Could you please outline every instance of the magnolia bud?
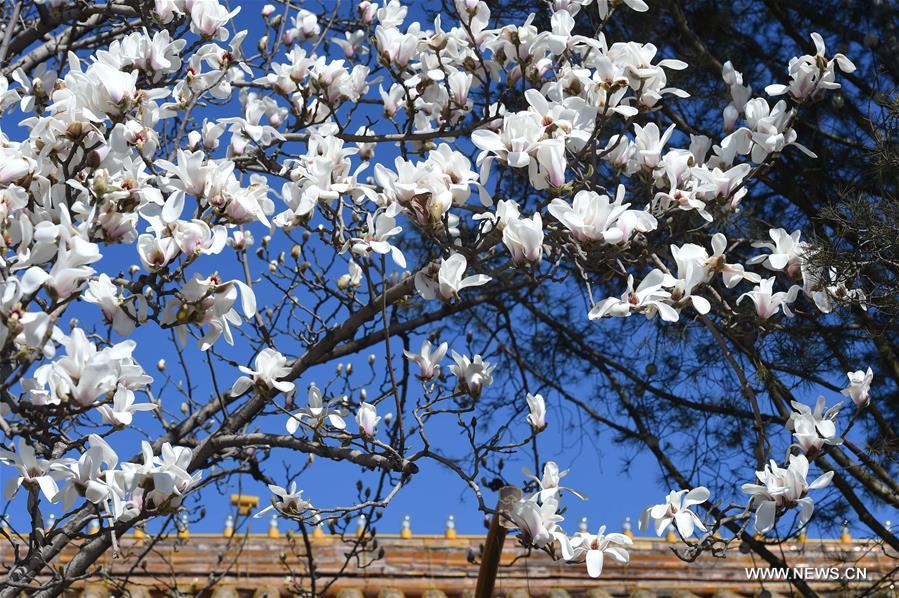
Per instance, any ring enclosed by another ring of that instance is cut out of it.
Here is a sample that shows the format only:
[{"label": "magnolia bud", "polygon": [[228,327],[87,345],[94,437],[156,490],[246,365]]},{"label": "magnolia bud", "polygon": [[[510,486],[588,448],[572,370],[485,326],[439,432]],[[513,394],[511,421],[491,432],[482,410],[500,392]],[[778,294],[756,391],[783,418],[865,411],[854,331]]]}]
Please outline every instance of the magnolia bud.
[{"label": "magnolia bud", "polygon": [[370,354],[368,357],[368,364],[373,366],[376,360],[376,356],[374,354]]},{"label": "magnolia bud", "polygon": [[261,13],[263,17],[268,17],[275,12],[275,7],[271,4],[267,4],[263,6]]},{"label": "magnolia bud", "polygon": [[295,261],[296,260],[299,259],[302,249],[300,245],[294,245],[291,250],[291,255]]},{"label": "magnolia bud", "polygon": [[162,372],[164,371],[166,366],[166,362],[165,359],[159,359],[159,360],[156,365],[158,371]]}]

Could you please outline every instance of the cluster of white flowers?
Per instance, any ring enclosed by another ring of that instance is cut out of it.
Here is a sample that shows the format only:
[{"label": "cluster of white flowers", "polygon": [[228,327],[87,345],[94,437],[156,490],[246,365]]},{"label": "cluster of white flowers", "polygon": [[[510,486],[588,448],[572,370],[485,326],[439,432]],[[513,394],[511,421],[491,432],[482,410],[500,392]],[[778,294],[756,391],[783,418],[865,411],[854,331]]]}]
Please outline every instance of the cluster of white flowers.
[{"label": "cluster of white flowers", "polygon": [[191,448],[162,444],[160,455],[155,457],[150,443],[142,442],[143,463],[119,462],[117,454],[104,439],[92,433],[87,440],[87,447],[78,459],[69,458],[45,459],[37,457],[33,447],[20,440],[14,453],[0,448],[0,462],[14,468],[17,474],[6,482],[4,497],[10,501],[23,484],[27,490],[39,490],[51,502],[61,502],[64,511],[69,511],[80,496],[99,507],[114,521],[130,521],[138,517],[178,511],[185,494],[201,479],[201,471],[191,475],[188,470],[193,454]]},{"label": "cluster of white flowers", "polygon": [[[604,263],[630,249],[647,257],[647,240],[670,220],[700,217],[708,232],[740,208],[753,172],[791,146],[805,152],[792,125],[802,102],[839,87],[835,71],[852,72],[853,64],[841,54],[828,58],[820,36],[813,35],[817,53],[790,61],[790,85],[768,86],[769,95],[789,94],[791,101],[758,99],[729,62],[722,73],[732,101],[724,111],[725,138],[690,135],[688,148],[677,148],[677,128],[637,119],[688,93],[668,84],[669,73],[688,67],[682,60],[660,57],[654,44],[575,35],[575,18],[592,0],[554,0],[549,30],[540,31],[533,15],[521,24],[498,25],[485,1],[454,0],[458,21],[451,28],[441,14],[429,25],[407,21],[409,10],[397,0],[359,2],[357,27],[334,34],[311,11],[290,6],[270,61],[248,60],[242,48],[248,32],[233,32],[231,11],[219,0],[157,0],[148,7],[156,24],[182,24],[196,40],[172,39],[169,29],[133,31],[92,54],[70,52],[59,73],[43,67],[0,79],[0,112],[21,110],[25,138],[16,142],[0,131],[0,347],[21,379],[21,399],[38,407],[95,408],[110,432],[132,425],[136,412],[156,410],[158,404],[136,402],[152,381],[135,358],[136,341],[112,342],[73,325],[67,334],[58,325],[68,306],[81,300],[119,337],[150,326],[175,335],[184,350],[191,335],[209,360],[248,321],[267,334],[254,289],[285,264],[284,254],[267,262],[269,272],[230,280],[209,264],[226,262],[231,250],[243,258],[259,230],[263,252],[277,234],[292,241],[296,280],[305,276],[308,238],[332,251],[314,286],[333,276],[350,316],[388,310],[387,301],[424,299],[448,310],[490,287],[509,268],[534,276],[551,261],[602,254]],[[671,243],[671,268],[656,256],[638,284],[628,272],[626,293],[590,304],[589,319],[642,315],[676,322],[688,307],[702,316],[712,311],[716,274],[727,289],[747,282],[757,286],[738,297],[751,300],[760,320],[791,313],[801,291],[824,314],[846,301],[864,302],[864,296],[814,265],[798,235],[776,227],[758,247],[768,251],[745,264],[728,262],[729,240],[719,231],[706,243]],[[7,486],[8,498],[23,484],[70,508],[81,496],[118,521],[176,509],[200,477],[190,448],[143,444],[142,462],[122,462],[102,435],[92,434],[75,459],[23,442],[0,458],[19,473]],[[227,391],[228,402],[248,394],[284,409],[287,432],[369,450],[393,417],[377,414],[381,398],[349,397],[309,383],[306,407],[293,407],[301,370],[267,338]],[[605,555],[626,563],[628,538],[620,534],[564,534],[559,524],[563,474],[548,462],[537,494],[517,501],[507,513],[526,544],[543,548],[558,545],[564,560],[585,561],[590,575],[599,576]],[[800,505],[804,522],[814,506],[805,494],[828,480],[806,483],[807,456],[793,454],[786,469],[773,463],[758,475],[763,486],[749,486],[760,532],[770,528],[781,510]],[[803,454],[839,443],[835,425],[839,406],[825,412],[821,401],[814,410],[798,404],[789,425]],[[675,493],[648,512],[660,532],[673,522],[685,538],[704,525],[689,508],[708,500],[708,490]],[[493,382],[495,364],[452,351],[453,396],[476,402]],[[613,192],[571,176],[591,161],[651,190],[644,206],[623,183]],[[438,385],[449,345],[424,343],[419,353],[405,352],[426,389]],[[534,206],[498,195],[498,170],[548,197]],[[528,394],[520,407],[532,435],[547,428],[546,403],[541,394]],[[297,516],[312,507],[295,488],[272,487],[275,510]],[[868,404],[872,372],[852,372],[846,394],[860,408]],[[114,244],[135,264],[124,274],[97,272]],[[490,94],[492,84],[525,89],[516,112]],[[429,244],[424,263],[411,263],[400,247],[412,236]],[[376,104],[385,121],[347,124],[361,103]],[[209,104],[236,107],[239,115],[199,120],[193,111]],[[403,143],[389,168],[374,155],[380,143]],[[467,137],[479,152],[473,164],[457,145],[438,141]],[[595,0],[603,21],[623,2]],[[358,295],[367,292],[373,303],[357,312]],[[623,0],[635,12],[649,9],[642,0]],[[265,6],[261,15],[271,26],[275,7]],[[772,275],[766,279],[745,267],[758,265]],[[355,409],[356,434],[347,430],[347,419]],[[302,305],[291,286],[284,300]],[[350,340],[362,321],[338,340]],[[400,300],[388,291],[405,287]],[[323,334],[338,327],[325,320]],[[389,123],[398,133],[380,133]]]},{"label": "cluster of white flowers", "polygon": [[[813,456],[827,446],[838,445],[843,442],[837,433],[836,421],[843,403],[838,403],[826,411],[826,397],[820,396],[816,402],[814,409],[796,401],[791,402],[794,409],[786,423],[786,428],[794,434],[799,454],[789,453],[785,468],[772,459],[756,476],[760,484],[748,483],[742,485],[742,491],[751,496],[745,511],[755,513],[754,529],[761,534],[768,532],[774,528],[778,518],[793,508],[799,507],[798,527],[802,529],[809,521],[814,511],[815,501],[807,495],[810,490],[822,489],[829,485],[835,472],[829,470],[810,483],[806,480],[810,465],[809,455]],[[711,494],[706,487],[699,487],[692,490],[671,491],[665,503],[646,508],[640,521],[640,529],[647,529],[650,521],[654,521],[656,534],[660,535],[673,524],[683,540],[691,537],[696,529],[705,532],[706,527],[702,519],[689,508],[707,502]],[[861,371],[847,373],[851,385],[841,392],[850,397],[860,409],[868,405],[870,385],[873,379],[873,372],[869,367],[866,373]]]},{"label": "cluster of white flowers", "polygon": [[569,536],[559,524],[565,518],[560,514],[562,492],[568,492],[585,501],[585,496],[572,489],[560,485],[561,478],[567,475],[568,471],[560,471],[556,462],[548,461],[544,466],[542,477],[538,478],[525,469],[524,474],[534,480],[540,489],[531,496],[524,496],[518,493],[517,499],[509,501],[503,514],[505,526],[519,530],[519,539],[522,544],[550,551],[557,547],[563,559],[570,562],[585,562],[588,574],[592,577],[599,577],[602,573],[605,556],[626,564],[629,560],[629,554],[624,546],[632,544],[631,537],[620,533],[605,533],[606,527],[602,525],[595,535],[582,529]]}]

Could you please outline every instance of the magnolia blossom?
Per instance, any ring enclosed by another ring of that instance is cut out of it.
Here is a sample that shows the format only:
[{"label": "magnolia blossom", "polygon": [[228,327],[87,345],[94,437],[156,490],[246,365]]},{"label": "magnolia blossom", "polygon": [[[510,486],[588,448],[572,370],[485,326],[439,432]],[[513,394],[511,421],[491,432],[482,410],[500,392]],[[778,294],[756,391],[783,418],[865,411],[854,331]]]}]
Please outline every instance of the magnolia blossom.
[{"label": "magnolia blossom", "polygon": [[158,405],[151,403],[135,404],[135,395],[133,391],[120,385],[113,396],[112,405],[101,405],[97,407],[104,421],[114,426],[122,427],[131,425],[133,418],[133,413],[141,411],[151,411],[156,409]]},{"label": "magnolia blossom", "polygon": [[541,431],[547,427],[546,416],[546,408],[544,398],[540,393],[536,395],[527,392],[526,399],[529,411],[527,418],[528,423],[537,431]]},{"label": "magnolia blossom", "polygon": [[282,487],[275,485],[267,485],[274,496],[271,499],[271,504],[257,512],[253,518],[259,518],[272,509],[289,516],[301,515],[312,508],[311,502],[302,498],[303,490],[296,491],[296,482],[292,482],[288,490]]},{"label": "magnolia blossom", "polygon": [[842,443],[842,439],[837,436],[835,421],[843,403],[838,403],[825,412],[826,399],[820,395],[813,410],[808,406],[793,400],[791,404],[796,411],[792,413],[786,425],[787,429],[792,430],[801,449],[808,454],[812,449],[819,450],[824,444],[833,445],[838,445]]},{"label": "magnolia blossom", "polygon": [[390,254],[397,265],[401,268],[406,268],[406,262],[402,252],[396,247],[390,244],[389,239],[397,235],[402,231],[401,227],[395,225],[395,219],[388,213],[381,213],[376,216],[368,214],[368,232],[361,238],[356,241],[352,246],[353,253],[360,256],[366,256],[372,252],[380,254]]},{"label": "magnolia blossom", "polygon": [[255,371],[244,366],[239,366],[239,370],[250,376],[240,376],[235,382],[230,391],[233,396],[240,396],[254,385],[287,393],[294,389],[295,383],[282,379],[292,371],[288,359],[279,352],[271,348],[264,348],[255,358]]},{"label": "magnolia blossom", "polygon": [[496,366],[486,363],[480,355],[475,355],[474,359],[459,354],[453,350],[452,355],[456,365],[450,366],[450,370],[458,379],[458,385],[460,390],[465,393],[476,399],[479,397],[484,386],[487,386],[493,383],[492,373]]},{"label": "magnolia blossom", "polygon": [[792,317],[793,315],[790,305],[796,300],[800,287],[795,285],[791,287],[789,291],[773,292],[773,286],[777,277],[771,277],[762,281],[751,291],[744,293],[738,298],[737,303],[741,303],[744,298],[749,298],[755,306],[757,315],[765,321],[782,310],[786,316]]},{"label": "magnolia blossom", "polygon": [[646,211],[629,209],[630,204],[624,203],[625,187],[619,184],[614,202],[606,195],[601,195],[593,191],[582,190],[575,194],[572,205],[559,198],[553,199],[548,208],[549,212],[567,228],[575,239],[582,242],[600,241],[607,244],[626,243],[635,232],[646,232],[654,230],[658,224],[656,218]]},{"label": "magnolia blossom", "polygon": [[527,499],[522,499],[514,503],[508,513],[511,524],[520,530],[521,540],[525,545],[531,545],[542,548],[557,540],[565,538],[564,534],[558,524],[564,518],[558,514],[558,501],[550,500],[540,503],[535,496]]},{"label": "magnolia blossom", "polygon": [[758,533],[764,533],[773,529],[778,509],[788,509],[796,506],[800,506],[799,526],[807,524],[814,510],[814,501],[806,495],[809,490],[824,488],[829,484],[834,474],[832,471],[822,475],[809,484],[807,478],[809,463],[805,455],[790,455],[788,468],[781,468],[772,460],[763,471],[757,471],[756,475],[761,485],[748,483],[742,485],[742,490],[750,496],[750,507],[756,510],[755,528]]},{"label": "magnolia blossom", "polygon": [[664,273],[660,270],[654,269],[647,275],[635,290],[633,286],[633,275],[628,277],[628,290],[619,298],[607,298],[595,305],[588,314],[589,319],[598,319],[606,316],[619,317],[629,317],[633,311],[644,313],[647,318],[653,318],[657,312],[664,321],[676,321],[680,318],[677,310],[665,302],[671,299],[671,292],[665,289],[673,287],[676,281],[671,275]]},{"label": "magnolia blossom", "polygon": [[542,503],[548,500],[559,500],[561,491],[566,490],[582,500],[588,500],[585,495],[571,488],[565,487],[560,485],[560,479],[568,475],[569,470],[560,470],[557,464],[553,461],[549,461],[544,465],[542,477],[538,478],[525,467],[523,470],[524,475],[537,483],[541,490],[536,494]]},{"label": "magnolia blossom", "polygon": [[459,292],[465,288],[483,285],[492,280],[489,276],[478,274],[462,278],[468,265],[465,256],[460,253],[455,253],[442,261],[434,274],[432,267],[428,272],[422,270],[417,273],[415,279],[416,288],[423,297],[428,300],[439,298],[447,301],[458,297]]},{"label": "magnolia blossom", "polygon": [[617,533],[605,533],[606,526],[601,526],[596,534],[591,534],[584,532],[579,532],[570,538],[569,542],[562,542],[562,557],[569,561],[583,559],[586,563],[588,574],[595,579],[601,575],[603,568],[605,555],[625,565],[629,560],[629,552],[620,546],[633,544],[632,539],[625,534]]},{"label": "magnolia blossom", "polygon": [[326,421],[335,429],[342,430],[346,428],[346,423],[338,409],[331,409],[331,403],[325,404],[321,390],[315,384],[311,384],[308,391],[308,406],[289,417],[286,423],[286,429],[291,434],[295,434],[303,420],[308,420],[307,425],[315,430]]},{"label": "magnolia blossom", "polygon": [[655,522],[655,532],[660,536],[673,523],[682,537],[686,538],[692,536],[695,529],[707,531],[701,519],[690,507],[706,502],[709,498],[710,494],[707,488],[701,486],[691,490],[671,491],[666,498],[666,502],[646,508],[643,513],[639,522],[640,531],[647,529],[650,518]]},{"label": "magnolia blossom", "polygon": [[14,468],[18,474],[8,479],[4,486],[4,497],[8,500],[12,500],[21,485],[39,488],[45,497],[52,500],[58,494],[58,488],[54,468],[56,462],[37,457],[34,448],[26,443],[20,437],[17,441],[16,452],[11,452],[0,448],[0,462]]},{"label": "magnolia blossom", "polygon": [[119,335],[126,336],[131,334],[137,322],[146,318],[146,303],[143,297],[139,295],[133,299],[139,307],[139,312],[128,305],[119,292],[119,288],[115,286],[107,274],[103,273],[95,280],[88,283],[88,289],[82,296],[85,301],[99,305],[105,319]]},{"label": "magnolia blossom", "polygon": [[366,402],[362,402],[356,414],[355,418],[361,432],[365,437],[370,438],[374,437],[375,433],[375,429],[378,423],[382,418],[377,415],[377,410],[375,405]]},{"label": "magnolia blossom", "polygon": [[538,263],[541,259],[543,251],[543,243],[544,235],[540,213],[536,213],[530,218],[518,218],[510,220],[503,229],[503,242],[509,250],[512,256],[512,260],[517,264],[530,263]]},{"label": "magnolia blossom", "polygon": [[445,356],[448,349],[448,342],[441,343],[433,352],[431,342],[426,339],[422,344],[419,354],[404,350],[405,357],[419,366],[420,370],[419,378],[424,381],[431,380],[440,377],[440,363]]},{"label": "magnolia blossom", "polygon": [[853,372],[848,372],[849,386],[840,392],[849,397],[855,405],[861,408],[867,406],[870,401],[870,388],[873,378],[873,372],[870,367],[865,371],[860,370]]},{"label": "magnolia blossom", "polygon": [[206,351],[222,336],[229,345],[233,343],[231,325],[239,326],[243,322],[235,307],[239,295],[241,311],[246,319],[256,314],[256,295],[249,286],[238,280],[224,282],[216,275],[205,278],[196,273],[180,290],[177,296],[167,302],[161,320],[162,325],[174,327],[179,341],[184,345],[187,337],[187,327],[191,324],[206,328],[206,332],[199,342],[201,350]]},{"label": "magnolia blossom", "polygon": [[62,509],[69,512],[78,497],[82,496],[90,502],[96,504],[100,504],[109,498],[110,488],[105,482],[101,473],[105,468],[114,469],[118,462],[118,458],[114,450],[99,436],[95,434],[90,434],[88,444],[88,448],[77,461],[56,465],[56,470],[65,484],[62,490],[53,498],[53,502],[62,501]]},{"label": "magnolia blossom", "polygon": [[788,70],[791,78],[790,85],[773,84],[766,87],[766,92],[773,96],[789,93],[796,101],[802,101],[817,93],[827,90],[840,89],[840,84],[835,82],[835,64],[843,73],[851,73],[855,71],[855,65],[846,57],[839,52],[830,60],[826,59],[825,54],[826,47],[820,34],[812,32],[811,37],[815,45],[816,55],[806,55],[791,59]]},{"label": "magnolia blossom", "polygon": [[764,267],[777,271],[786,271],[789,276],[796,277],[799,273],[804,260],[804,256],[807,246],[804,242],[800,242],[801,231],[794,231],[791,235],[783,229],[770,229],[769,234],[774,243],[761,242],[753,243],[754,247],[767,248],[771,253],[750,259],[749,264],[763,263]]}]

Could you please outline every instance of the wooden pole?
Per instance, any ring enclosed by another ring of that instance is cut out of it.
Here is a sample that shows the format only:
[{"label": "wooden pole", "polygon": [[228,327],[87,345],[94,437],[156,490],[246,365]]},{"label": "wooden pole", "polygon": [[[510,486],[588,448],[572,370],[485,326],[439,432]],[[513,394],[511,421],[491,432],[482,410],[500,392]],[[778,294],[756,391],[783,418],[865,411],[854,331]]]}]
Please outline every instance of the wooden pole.
[{"label": "wooden pole", "polygon": [[511,486],[501,488],[496,512],[493,517],[485,542],[478,577],[475,593],[475,598],[492,598],[503,546],[507,530],[503,522],[503,517],[502,513],[507,512],[511,504],[521,498],[521,489]]}]

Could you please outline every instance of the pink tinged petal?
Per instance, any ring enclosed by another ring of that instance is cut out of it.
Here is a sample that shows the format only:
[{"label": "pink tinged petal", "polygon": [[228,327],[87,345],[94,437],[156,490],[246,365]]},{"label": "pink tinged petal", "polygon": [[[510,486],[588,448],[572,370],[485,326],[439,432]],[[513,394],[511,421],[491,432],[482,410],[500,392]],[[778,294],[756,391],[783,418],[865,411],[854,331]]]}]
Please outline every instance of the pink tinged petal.
[{"label": "pink tinged petal", "polygon": [[603,561],[604,559],[602,551],[598,550],[589,550],[586,555],[586,563],[588,574],[593,578],[597,578],[601,575],[603,567]]}]

